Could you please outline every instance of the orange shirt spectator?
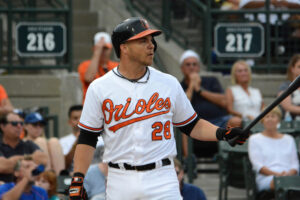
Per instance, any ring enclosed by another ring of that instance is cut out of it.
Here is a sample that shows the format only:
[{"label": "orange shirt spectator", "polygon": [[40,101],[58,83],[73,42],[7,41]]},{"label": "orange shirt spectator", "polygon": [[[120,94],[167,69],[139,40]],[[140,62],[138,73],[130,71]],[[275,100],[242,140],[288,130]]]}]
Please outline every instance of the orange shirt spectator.
[{"label": "orange shirt spectator", "polygon": [[110,60],[111,53],[112,51],[112,47],[111,38],[109,34],[105,32],[99,32],[95,34],[94,39],[94,45],[93,54],[91,60],[88,60],[81,63],[78,68],[78,71],[82,85],[83,97],[83,103],[84,101],[86,92],[89,85],[92,81],[104,75],[104,74],[112,69],[118,65],[118,63]]},{"label": "orange shirt spectator", "polygon": [[4,88],[0,83],[0,116],[8,113],[13,111],[13,107],[9,99],[5,89]]}]

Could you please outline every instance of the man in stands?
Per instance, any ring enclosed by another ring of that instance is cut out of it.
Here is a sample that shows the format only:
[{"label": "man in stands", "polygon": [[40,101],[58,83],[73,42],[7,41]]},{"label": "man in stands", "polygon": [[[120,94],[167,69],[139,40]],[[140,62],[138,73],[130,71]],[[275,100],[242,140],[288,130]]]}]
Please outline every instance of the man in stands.
[{"label": "man in stands", "polygon": [[5,200],[18,200],[16,199],[23,200],[48,200],[48,196],[46,191],[42,188],[35,186],[34,187],[34,182],[37,176],[36,175],[33,171],[37,171],[37,165],[32,161],[30,157],[27,157],[27,158],[19,160],[18,161],[15,166],[14,172],[15,178],[16,178],[14,182],[6,183],[0,186],[0,199]]},{"label": "man in stands", "polygon": [[20,139],[20,135],[23,130],[23,120],[18,114],[14,113],[8,113],[1,118],[0,122],[0,126],[3,134],[3,138],[0,144],[0,181],[9,182],[13,181],[13,174],[14,168],[18,160],[22,159],[25,156],[31,156],[34,162],[39,165],[40,164],[46,166],[47,162],[47,155],[41,151],[39,147],[31,141],[23,141]]},{"label": "man in stands", "polygon": [[[181,56],[180,61],[181,70],[184,76],[184,78],[181,83],[183,88],[191,102],[193,107],[199,116],[201,118],[205,119],[213,124],[224,128],[228,125],[235,127],[235,125],[238,119],[229,115],[226,110],[226,102],[224,92],[222,87],[218,80],[214,77],[200,77],[199,73],[202,63],[198,54],[194,51],[190,50],[186,50]],[[199,141],[194,140],[194,151],[197,157],[210,157],[214,155],[217,151],[217,142],[207,142]],[[187,156],[187,138],[183,135],[183,139],[184,143],[183,148],[184,156]]]},{"label": "man in stands", "polygon": [[105,32],[99,32],[95,34],[94,39],[94,45],[93,54],[91,60],[87,60],[81,63],[78,68],[78,71],[82,85],[83,97],[83,103],[84,101],[86,92],[89,85],[93,80],[102,76],[109,71],[118,65],[118,63],[110,60],[111,53],[112,51],[112,47],[111,38],[109,34]]}]

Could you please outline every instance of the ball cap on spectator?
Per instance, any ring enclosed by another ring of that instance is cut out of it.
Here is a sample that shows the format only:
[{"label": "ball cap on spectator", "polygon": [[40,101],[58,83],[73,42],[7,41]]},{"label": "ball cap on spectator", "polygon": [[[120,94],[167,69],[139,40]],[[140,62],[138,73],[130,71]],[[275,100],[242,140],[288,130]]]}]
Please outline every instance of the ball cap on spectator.
[{"label": "ball cap on spectator", "polygon": [[94,45],[95,45],[102,39],[100,38],[104,38],[105,43],[105,47],[110,48],[112,48],[112,44],[110,35],[108,33],[104,32],[99,32],[95,34],[94,37]]},{"label": "ball cap on spectator", "polygon": [[39,123],[45,124],[46,122],[40,113],[36,112],[31,112],[33,113],[28,113],[30,114],[26,115],[25,119],[25,123],[27,124],[31,124],[41,122]]}]

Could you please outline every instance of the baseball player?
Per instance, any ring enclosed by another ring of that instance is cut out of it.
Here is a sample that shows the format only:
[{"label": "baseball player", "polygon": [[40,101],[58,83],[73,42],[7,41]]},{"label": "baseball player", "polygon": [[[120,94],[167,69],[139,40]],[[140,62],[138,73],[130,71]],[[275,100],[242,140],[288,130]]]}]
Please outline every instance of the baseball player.
[{"label": "baseball player", "polygon": [[98,135],[102,134],[105,146],[104,161],[109,165],[107,181],[106,200],[124,200],[147,199],[156,200],[160,199],[167,200],[174,200],[181,199],[178,180],[173,163],[173,158],[177,155],[173,127],[179,127],[181,131],[194,138],[200,140],[214,141],[219,140],[228,140],[238,135],[236,143],[241,144],[247,139],[249,133],[243,134],[241,129],[235,128],[226,130],[213,125],[197,116],[177,79],[171,75],[165,74],[151,67],[157,45],[153,37],[160,35],[162,31],[150,29],[147,21],[141,18],[129,18],[115,27],[112,34],[112,41],[116,54],[120,59],[120,65],[102,77],[92,82],[88,89],[84,106],[79,124],[80,134],[74,157],[74,174],[69,191],[71,199],[85,199],[85,191],[82,185],[85,174],[91,162]]}]

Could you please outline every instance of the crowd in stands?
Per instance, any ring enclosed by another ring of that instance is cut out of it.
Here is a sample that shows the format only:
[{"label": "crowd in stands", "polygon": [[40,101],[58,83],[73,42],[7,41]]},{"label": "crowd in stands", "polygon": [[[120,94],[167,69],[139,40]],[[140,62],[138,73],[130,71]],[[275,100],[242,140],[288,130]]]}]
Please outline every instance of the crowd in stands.
[{"label": "crowd in stands", "polygon": [[[47,122],[41,114],[37,112],[28,113],[24,116],[16,112],[3,86],[0,84],[0,126],[1,130],[0,143],[0,193],[0,199],[45,199],[56,200],[60,198],[57,192],[57,177],[61,175],[72,175],[72,169],[73,159],[79,133],[78,125],[83,105],[72,105],[68,112],[68,124],[71,128],[72,132],[60,138],[45,138],[44,131]],[[245,61],[239,60],[234,63],[231,68],[231,75],[232,85],[224,90],[218,79],[212,76],[204,76],[199,74],[203,65],[200,56],[192,50],[186,50],[179,59],[179,64],[184,77],[181,84],[197,114],[201,117],[220,127],[242,127],[245,121],[253,120],[264,109],[264,102],[260,89],[251,86],[251,69]],[[257,185],[259,190],[274,189],[273,176],[299,175],[299,163],[296,145],[293,137],[277,132],[277,125],[282,120],[286,113],[290,113],[294,120],[300,120],[300,88],[281,103],[281,111],[278,107],[268,114],[262,121],[264,128],[263,132],[252,135],[249,140],[249,157],[256,172]],[[82,62],[78,68],[78,72],[82,86],[84,104],[85,94],[90,83],[118,65],[118,63],[110,60],[112,49],[110,34],[103,32],[95,33],[93,44],[93,52],[90,60]],[[104,150],[104,145],[101,135],[98,141],[94,161],[87,171],[84,185],[90,199],[95,200],[105,199],[105,188],[108,164],[102,162],[102,157]],[[202,190],[183,181],[184,171],[180,162],[175,159],[175,167],[180,185],[180,189],[184,200],[195,199],[206,200],[205,195]],[[280,86],[278,93],[279,96],[300,73],[300,54],[292,56],[287,69],[287,81]],[[193,152],[200,157],[202,153],[211,156],[217,152],[217,143],[205,145],[209,142],[194,141],[194,147]],[[246,8],[256,5],[247,0],[232,0],[227,2],[231,9]],[[188,156],[187,136],[182,133],[184,158]],[[272,1],[273,8],[279,6],[279,1]],[[288,2],[294,5],[299,5],[292,0]],[[46,168],[41,171],[41,165]],[[289,3],[284,6],[290,7]],[[207,145],[210,149],[205,150]]]}]

